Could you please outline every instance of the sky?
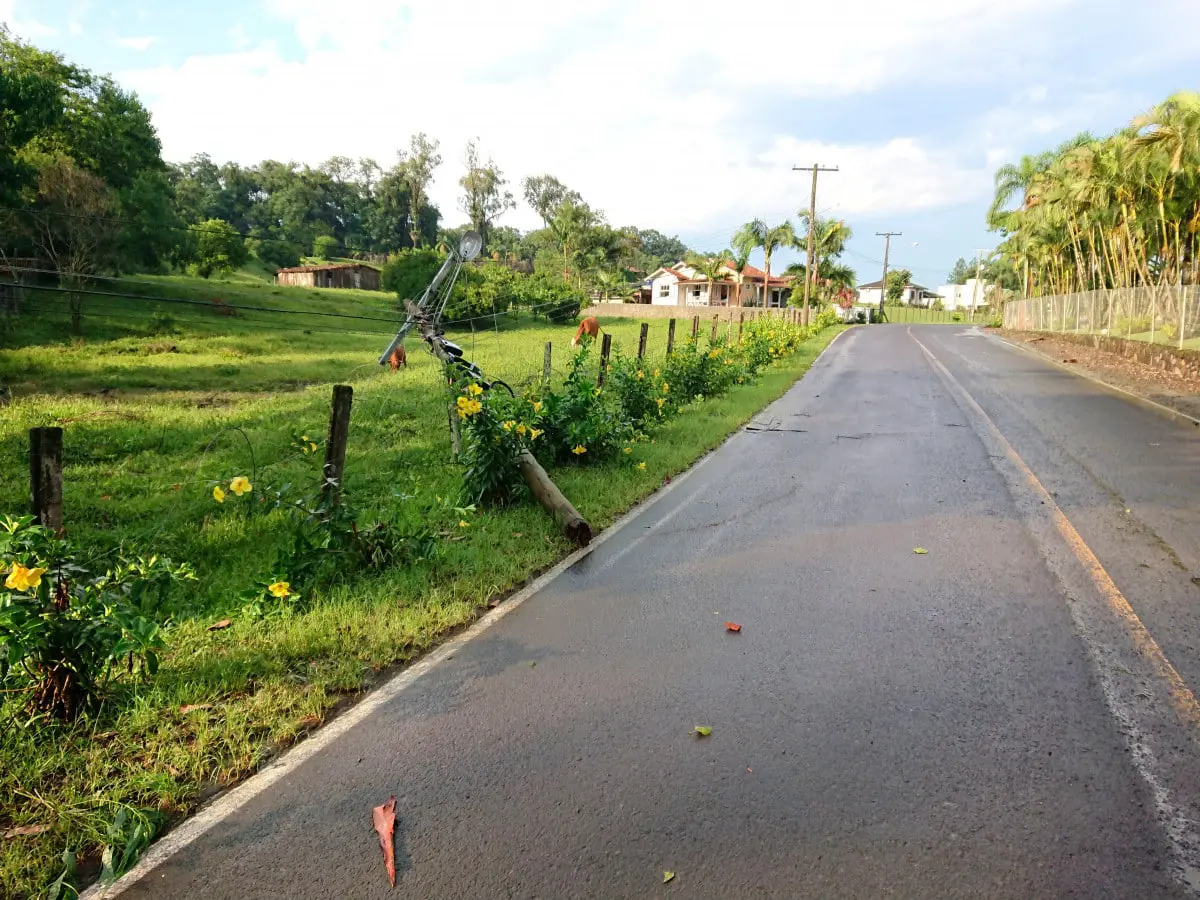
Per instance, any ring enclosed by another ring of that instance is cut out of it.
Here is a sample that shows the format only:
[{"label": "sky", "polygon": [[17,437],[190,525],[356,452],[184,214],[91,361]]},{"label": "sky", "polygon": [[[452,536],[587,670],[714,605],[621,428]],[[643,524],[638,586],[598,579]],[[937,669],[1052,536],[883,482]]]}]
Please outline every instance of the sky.
[{"label": "sky", "polygon": [[[1054,146],[1080,131],[1108,134],[1178,89],[1200,89],[1199,0],[1111,0],[848,0],[822,4],[777,0],[733,4],[724,0],[436,0],[205,0],[0,0],[0,18],[19,36],[133,88],[151,111],[168,161],[206,152],[215,160],[250,164],[268,158],[316,164],[333,155],[371,157],[388,167],[415,131],[440,139],[444,161],[430,193],[449,226],[466,220],[456,203],[465,144],[472,137],[505,174],[519,202],[521,177],[549,172],[578,191],[613,224],[655,228],[704,251],[721,249],[740,225],[756,217],[775,224],[807,210],[812,177],[793,165],[838,167],[818,178],[818,214],[844,219],[855,232],[846,259],[864,283],[880,277],[884,231],[893,231],[890,262],[930,288],[943,284],[954,261],[994,247],[999,238],[983,224],[997,166]],[[541,223],[521,201],[500,222],[527,230]],[[799,255],[780,254],[776,270]]]}]

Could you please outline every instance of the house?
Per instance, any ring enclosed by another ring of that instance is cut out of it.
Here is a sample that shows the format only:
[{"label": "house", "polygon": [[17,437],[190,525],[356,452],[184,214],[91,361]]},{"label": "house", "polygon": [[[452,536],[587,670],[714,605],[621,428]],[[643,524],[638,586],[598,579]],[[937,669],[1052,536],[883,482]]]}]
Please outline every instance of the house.
[{"label": "house", "polygon": [[942,298],[947,309],[964,308],[973,308],[987,305],[989,294],[994,286],[982,279],[968,278],[964,284],[950,284],[941,286],[937,292]]},{"label": "house", "polygon": [[278,269],[276,276],[276,284],[305,287],[348,288],[367,290],[381,290],[380,270],[362,263],[333,263],[335,264],[312,265]]},{"label": "house", "polygon": [[[642,285],[641,294],[649,293],[651,305],[739,307],[762,306],[761,302],[765,272],[752,266],[746,266],[741,275],[740,285],[736,270],[729,266],[722,267],[723,277],[710,285],[706,276],[684,262],[672,266],[659,268],[648,276]],[[786,307],[793,281],[791,276],[772,276],[769,281],[768,308]]]},{"label": "house", "polygon": [[[901,297],[901,304],[920,307],[927,307],[938,298],[937,294],[927,288],[917,284],[910,282],[904,286]],[[884,285],[882,280],[872,282],[858,286],[859,303],[864,305],[879,306]]]}]

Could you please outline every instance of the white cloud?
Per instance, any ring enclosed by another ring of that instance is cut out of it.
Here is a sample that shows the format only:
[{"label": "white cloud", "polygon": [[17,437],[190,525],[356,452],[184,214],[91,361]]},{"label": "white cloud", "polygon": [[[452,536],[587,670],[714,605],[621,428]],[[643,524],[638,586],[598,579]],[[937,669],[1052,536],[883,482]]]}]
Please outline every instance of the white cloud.
[{"label": "white cloud", "polygon": [[57,33],[54,29],[43,23],[28,17],[23,14],[18,18],[16,0],[0,0],[0,23],[6,24],[13,34],[24,40],[30,41],[54,37]]},{"label": "white cloud", "polygon": [[152,45],[158,41],[158,38],[154,36],[139,36],[133,37],[119,38],[116,43],[120,47],[138,52],[143,52],[149,49]]},{"label": "white cloud", "polygon": [[[274,40],[252,43],[235,29],[238,52],[190,58],[177,66],[126,72],[120,76],[150,104],[170,159],[207,151],[217,160],[293,159],[313,163],[334,154],[374,157],[387,166],[412,133],[422,130],[440,139],[445,160],[431,195],[451,223],[462,219],[455,202],[464,143],[476,135],[514,184],[526,175],[549,171],[579,190],[615,223],[633,223],[673,232],[724,234],[751,216],[792,216],[807,197],[807,181],[790,166],[818,159],[842,168],[821,181],[821,206],[844,214],[895,214],[985,199],[995,159],[1006,157],[1021,133],[1052,131],[1075,118],[1064,99],[1034,74],[1010,106],[962,124],[961,134],[942,146],[905,132],[875,142],[831,144],[815,140],[804,124],[804,101],[904,87],[918,106],[936,101],[942,85],[1021,83],[1022,75],[994,69],[996,48],[1017,46],[1029,57],[1052,59],[1053,29],[1029,29],[1029,24],[1084,0],[846,0],[833,6],[770,0],[739,9],[722,0],[596,0],[588,5],[552,0],[434,2],[419,0],[405,7],[390,0],[340,0],[333,16],[326,0],[264,0],[266,6],[297,38],[302,52],[285,54]],[[504,221],[527,228],[538,221],[523,205]]]}]

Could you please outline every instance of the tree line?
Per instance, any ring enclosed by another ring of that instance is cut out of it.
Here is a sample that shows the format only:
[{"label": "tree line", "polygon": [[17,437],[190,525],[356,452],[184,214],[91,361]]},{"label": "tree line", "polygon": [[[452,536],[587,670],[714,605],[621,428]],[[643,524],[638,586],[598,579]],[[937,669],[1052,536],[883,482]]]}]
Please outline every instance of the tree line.
[{"label": "tree line", "polygon": [[[135,95],[114,82],[23,41],[0,25],[0,142],[8,152],[0,155],[0,260],[37,260],[71,285],[98,275],[186,270],[205,277],[257,261],[269,272],[312,258],[357,258],[378,261],[424,248],[442,254],[466,228],[442,228],[442,213],[429,198],[429,187],[445,163],[437,139],[417,133],[388,167],[370,158],[333,157],[316,166],[267,159],[255,165],[216,162],[204,153],[180,163],[165,162],[150,114]],[[500,222],[517,204],[503,171],[471,140],[463,152],[458,207],[485,240],[486,255],[517,269],[555,277],[576,290],[620,295],[643,274],[683,258],[690,250],[678,239],[652,229],[610,226],[604,214],[552,175],[534,175],[520,181],[522,197],[542,220],[543,226],[525,234]],[[77,328],[81,307],[74,307]]]},{"label": "tree line", "polygon": [[1058,147],[1001,167],[995,175],[995,197],[986,217],[990,228],[1004,236],[994,263],[1005,270],[1007,285],[1027,297],[1109,288],[1157,288],[1197,284],[1200,273],[1200,93],[1178,92],[1107,137],[1080,134]]}]

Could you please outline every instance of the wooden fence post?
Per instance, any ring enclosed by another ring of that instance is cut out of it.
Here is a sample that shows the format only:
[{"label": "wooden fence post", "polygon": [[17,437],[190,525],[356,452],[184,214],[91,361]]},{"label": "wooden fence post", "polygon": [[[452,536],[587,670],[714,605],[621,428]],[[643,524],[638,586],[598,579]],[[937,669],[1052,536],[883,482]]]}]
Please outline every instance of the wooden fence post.
[{"label": "wooden fence post", "polygon": [[676,319],[672,317],[669,321],[666,354],[671,354],[673,350],[676,326]]},{"label": "wooden fence post", "polygon": [[737,339],[737,343],[740,345],[742,341],[742,335],[745,317],[745,312],[741,312],[739,315],[739,323]]},{"label": "wooden fence post", "polygon": [[353,394],[352,387],[345,385],[335,385],[333,389],[331,414],[326,446],[325,458],[323,470],[324,480],[321,492],[332,495],[335,499],[341,494],[344,474],[345,458]]},{"label": "wooden fence post", "polygon": [[601,387],[604,383],[610,357],[612,336],[611,333],[606,332],[603,336],[601,349],[600,368],[597,385]]},{"label": "wooden fence post", "polygon": [[710,343],[716,342],[719,323],[719,314],[713,316],[712,328],[710,338]]},{"label": "wooden fence post", "polygon": [[638,359],[643,359],[645,356],[647,345],[649,323],[643,322],[640,327],[640,331],[638,349]]},{"label": "wooden fence post", "polygon": [[544,352],[543,373],[543,382],[549,384],[551,377],[552,342],[546,341]]},{"label": "wooden fence post", "polygon": [[38,524],[51,528],[57,533],[61,533],[63,525],[62,504],[62,451],[63,429],[59,427],[39,427],[30,430],[30,462],[31,510]]},{"label": "wooden fence post", "polygon": [[698,340],[699,327],[700,317],[697,315],[693,316],[692,331],[692,340],[694,341]]}]

